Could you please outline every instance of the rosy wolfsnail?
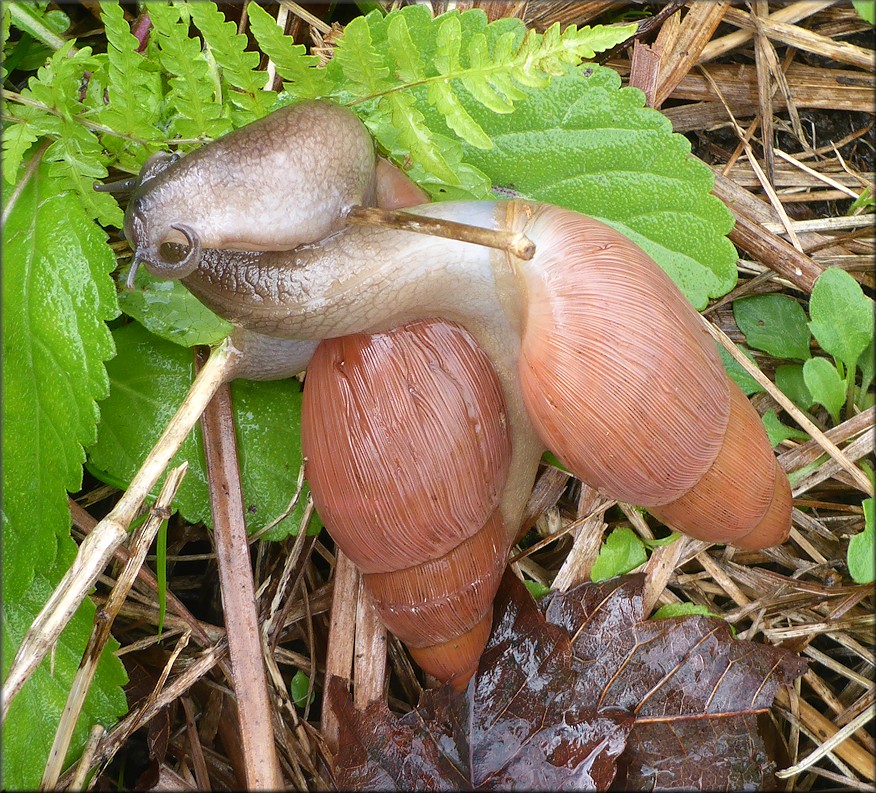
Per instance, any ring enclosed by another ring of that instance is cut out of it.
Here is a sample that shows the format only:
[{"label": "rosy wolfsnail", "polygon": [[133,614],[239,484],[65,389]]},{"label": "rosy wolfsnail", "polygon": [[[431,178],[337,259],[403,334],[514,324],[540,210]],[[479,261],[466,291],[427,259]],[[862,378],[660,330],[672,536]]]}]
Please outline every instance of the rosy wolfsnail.
[{"label": "rosy wolfsnail", "polygon": [[[644,506],[674,528],[703,539],[759,549],[782,541],[790,529],[790,487],[773,454],[756,412],[724,372],[714,346],[692,308],[661,269],[635,244],[602,222],[556,206],[521,200],[423,205],[411,210],[416,216],[462,222],[482,229],[523,234],[535,244],[535,256],[527,261],[502,250],[375,225],[343,225],[344,212],[353,204],[373,201],[375,162],[354,145],[351,155],[333,148],[325,137],[335,120],[345,115],[344,131],[357,126],[354,115],[320,103],[305,103],[284,111],[283,125],[293,116],[303,140],[279,139],[268,134],[273,116],[169,165],[138,188],[125,229],[139,259],[158,277],[179,277],[199,299],[255,339],[318,340],[361,334],[387,334],[400,325],[437,317],[464,326],[474,337],[494,367],[505,406],[511,453],[497,503],[504,536],[499,550],[513,542],[543,448],[549,448],[581,479],[612,498]],[[311,402],[326,418],[325,438],[355,425],[377,379],[342,372],[348,359],[367,359],[375,342],[360,337],[327,345],[307,376],[329,395]],[[281,172],[263,165],[322,148],[319,161],[333,160],[328,173],[344,173],[339,191],[305,157],[295,159],[292,190]],[[268,180],[230,193],[215,187],[227,184],[224,159],[230,157],[236,181],[249,169]],[[318,464],[342,465],[337,449],[320,453],[318,444],[312,448],[311,475],[319,481]],[[331,118],[313,134],[299,118],[311,110]],[[330,474],[326,474],[324,504],[329,528],[350,518],[332,517]],[[264,222],[252,193],[273,198],[270,219]],[[160,246],[184,239],[190,247],[174,260]],[[485,427],[469,408],[463,409],[461,430]],[[375,561],[352,541],[347,555],[367,566]],[[189,196],[204,179],[206,197],[193,212]],[[398,355],[382,372],[401,366],[410,348],[398,341]],[[476,512],[465,518],[473,523],[490,516],[488,496]],[[300,233],[293,221],[300,203],[306,204]],[[378,498],[367,493],[358,508],[366,512]],[[275,228],[280,215],[293,226],[289,232]],[[386,556],[391,542],[382,539],[376,553]],[[472,484],[470,473],[453,490]],[[347,487],[361,479],[348,471]]]}]

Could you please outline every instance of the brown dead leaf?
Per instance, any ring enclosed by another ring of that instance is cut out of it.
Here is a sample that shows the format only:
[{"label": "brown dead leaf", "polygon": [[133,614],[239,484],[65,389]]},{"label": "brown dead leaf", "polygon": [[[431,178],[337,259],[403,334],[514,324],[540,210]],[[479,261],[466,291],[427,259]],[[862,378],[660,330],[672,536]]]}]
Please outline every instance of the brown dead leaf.
[{"label": "brown dead leaf", "polygon": [[756,724],[757,715],[769,708],[778,686],[801,674],[805,665],[789,652],[734,639],[724,621],[697,617],[656,621],[643,620],[643,576],[629,576],[550,595],[543,602],[544,616],[516,577],[507,573],[496,600],[493,632],[476,677],[461,695],[446,688],[425,693],[416,710],[399,718],[379,702],[359,713],[339,680],[329,680],[329,706],[336,709],[341,729],[335,781],[344,789],[501,789],[606,790],[613,784],[625,788],[658,788],[738,789],[769,784],[769,764]]}]

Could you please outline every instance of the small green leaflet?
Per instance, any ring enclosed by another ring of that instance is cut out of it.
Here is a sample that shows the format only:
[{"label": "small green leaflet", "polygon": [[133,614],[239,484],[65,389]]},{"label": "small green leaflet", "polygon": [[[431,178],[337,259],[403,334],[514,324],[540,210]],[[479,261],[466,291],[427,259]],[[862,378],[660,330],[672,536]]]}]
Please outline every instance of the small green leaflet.
[{"label": "small green leaflet", "polygon": [[860,17],[872,25],[876,24],[876,0],[852,0],[852,4]]},{"label": "small green leaflet", "polygon": [[813,288],[809,307],[811,320],[809,327],[823,350],[842,361],[852,372],[861,354],[874,339],[874,305],[872,300],[865,296],[859,284],[846,271],[836,268],[829,268],[819,277]]},{"label": "small green leaflet", "polygon": [[[119,356],[107,365],[111,384],[110,396],[101,405],[102,417],[97,443],[88,449],[92,465],[118,479],[129,481],[182,401],[193,378],[192,351],[155,337],[136,322],[114,331]],[[294,496],[302,460],[299,431],[301,394],[297,381],[270,382],[234,381],[232,387],[245,509],[250,533],[258,531],[283,513]],[[190,466],[174,503],[186,520],[212,525],[200,429],[196,429],[186,440],[169,467],[188,459]],[[264,536],[275,541],[296,532],[304,510],[305,492],[291,515]]]},{"label": "small green leaflet", "polygon": [[155,335],[185,347],[197,345],[211,345],[217,343],[230,334],[233,326],[209,310],[189,292],[181,282],[172,280],[161,280],[150,276],[144,267],[140,267],[136,275],[135,286],[132,291],[124,290],[119,293],[119,304],[126,314],[136,319]]},{"label": "small green leaflet", "polygon": [[874,498],[868,498],[863,501],[862,505],[865,518],[865,530],[850,539],[848,550],[847,559],[850,574],[855,581],[860,584],[868,584],[873,582],[876,564],[876,543],[874,539],[876,532],[874,514]]},{"label": "small green leaflet", "polygon": [[551,588],[536,581],[528,580],[522,581],[532,597],[537,600],[551,592]]},{"label": "small green leaflet", "polygon": [[775,376],[775,384],[794,404],[804,410],[809,410],[815,402],[806,384],[803,373],[803,364],[787,364],[776,367]]},{"label": "small green leaflet", "polygon": [[295,674],[290,682],[289,687],[290,695],[297,708],[304,709],[308,703],[313,701],[315,697],[314,693],[311,688],[309,676],[300,669]]},{"label": "small green leaflet", "polygon": [[771,444],[774,448],[783,441],[790,439],[804,441],[809,439],[809,435],[802,431],[788,426],[782,423],[774,410],[769,410],[763,415],[762,420]]},{"label": "small green leaflet", "polygon": [[749,346],[762,350],[777,358],[801,360],[807,360],[810,356],[809,348],[810,336],[805,311],[794,299],[785,295],[771,294],[749,296],[733,302],[734,316],[739,329],[744,333]]},{"label": "small green leaflet", "polygon": [[695,615],[699,615],[707,617],[717,617],[721,616],[712,612],[706,606],[689,602],[674,603],[665,604],[656,610],[650,619],[656,620],[667,619]]},{"label": "small green leaflet", "polygon": [[[734,383],[736,383],[747,396],[757,393],[764,392],[764,388],[735,360],[723,346],[719,346],[718,351],[721,357],[724,368],[727,374]],[[738,345],[735,346],[750,360],[754,363],[754,357],[750,351]]]},{"label": "small green leaflet", "polygon": [[647,561],[647,555],[645,547],[640,537],[630,527],[622,527],[613,530],[604,542],[591,571],[591,581],[599,581],[629,572]]},{"label": "small green leaflet", "polygon": [[834,365],[824,358],[814,358],[807,361],[803,367],[803,376],[805,384],[815,401],[824,406],[831,415],[835,423],[839,423],[839,418],[846,394],[845,385]]}]

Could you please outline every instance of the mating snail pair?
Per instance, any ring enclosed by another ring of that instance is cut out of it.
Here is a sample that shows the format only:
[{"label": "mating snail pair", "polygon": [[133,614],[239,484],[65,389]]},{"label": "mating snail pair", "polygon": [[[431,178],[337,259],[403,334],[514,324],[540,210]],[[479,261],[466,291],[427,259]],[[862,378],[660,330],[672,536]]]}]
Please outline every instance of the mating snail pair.
[{"label": "mating snail pair", "polygon": [[[781,542],[790,530],[791,495],[787,477],[777,464],[756,411],[724,371],[715,347],[696,314],[665,273],[633,242],[597,220],[551,205],[524,200],[430,203],[401,173],[376,157],[370,134],[352,112],[324,102],[303,102],[278,111],[179,160],[149,161],[128,206],[125,230],[139,261],[157,277],[180,278],[202,302],[237,326],[233,339],[244,353],[234,375],[267,379],[289,376],[309,363],[301,422],[308,477],[319,513],[336,542],[362,570],[384,620],[426,671],[461,686],[473,672],[490,630],[491,605],[544,449],[548,448],[578,477],[611,498],[643,506],[668,525],[695,537],[758,549]],[[535,243],[531,259],[505,249],[349,220],[351,207],[403,207],[424,220],[455,221]]]}]

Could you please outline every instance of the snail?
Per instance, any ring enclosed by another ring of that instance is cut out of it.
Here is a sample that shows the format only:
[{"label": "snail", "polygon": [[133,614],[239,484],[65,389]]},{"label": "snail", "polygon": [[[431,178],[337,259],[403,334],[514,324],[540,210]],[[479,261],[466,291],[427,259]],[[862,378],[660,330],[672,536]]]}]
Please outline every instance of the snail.
[{"label": "snail", "polygon": [[[368,417],[361,407],[379,378],[345,377],[338,361],[369,359],[377,350],[404,346],[394,329],[409,324],[420,334],[434,317],[461,326],[472,335],[495,371],[510,445],[505,478],[497,493],[457,496],[481,501],[474,531],[491,520],[500,559],[515,538],[543,449],[548,448],[578,477],[609,497],[643,506],[672,527],[698,538],[753,550],[782,542],[790,530],[791,493],[756,412],[724,371],[716,349],[692,307],[656,263],[632,241],[600,221],[560,207],[521,199],[420,205],[407,211],[424,223],[456,222],[492,234],[524,235],[536,248],[531,259],[463,240],[440,238],[382,225],[349,224],[349,207],[374,201],[378,192],[378,163],[354,146],[351,152],[331,147],[326,136],[335,119],[346,116],[338,136],[359,124],[352,113],[323,103],[302,103],[286,110],[281,126],[312,111],[329,119],[312,132],[302,122],[291,150],[310,153],[322,146],[319,161],[332,160],[328,174],[344,173],[339,191],[302,157],[292,170],[294,189],[281,171],[264,167],[261,159],[277,163],[289,156],[290,141],[265,134],[273,115],[229,136],[167,166],[138,186],[124,226],[137,258],[156,276],[179,278],[198,299],[232,323],[254,350],[261,344],[271,348],[265,376],[279,376],[292,365],[283,357],[288,345],[306,358],[316,341],[326,339],[308,371],[309,386],[331,396],[313,398],[303,437],[317,438],[318,412],[325,412],[322,440]],[[310,468],[330,524],[344,522],[332,506],[329,474],[339,450],[314,442]],[[233,192],[220,191],[228,156],[236,180],[248,167],[265,179]],[[348,555],[368,572],[374,550],[359,550],[351,536]],[[263,221],[251,193],[275,199],[269,221]],[[306,203],[305,220],[281,231],[273,218],[297,219],[298,202]],[[203,178],[207,198],[192,211],[190,196]],[[461,669],[441,670],[444,679],[465,679]],[[495,403],[486,399],[485,415],[497,416]],[[377,543],[377,556],[389,554],[387,540]],[[381,608],[391,622],[391,597]],[[448,551],[443,544],[431,551],[442,558]],[[468,415],[468,427],[485,427]],[[439,335],[452,336],[445,323]],[[370,342],[363,334],[383,334]],[[358,474],[344,480],[351,488]]]}]

